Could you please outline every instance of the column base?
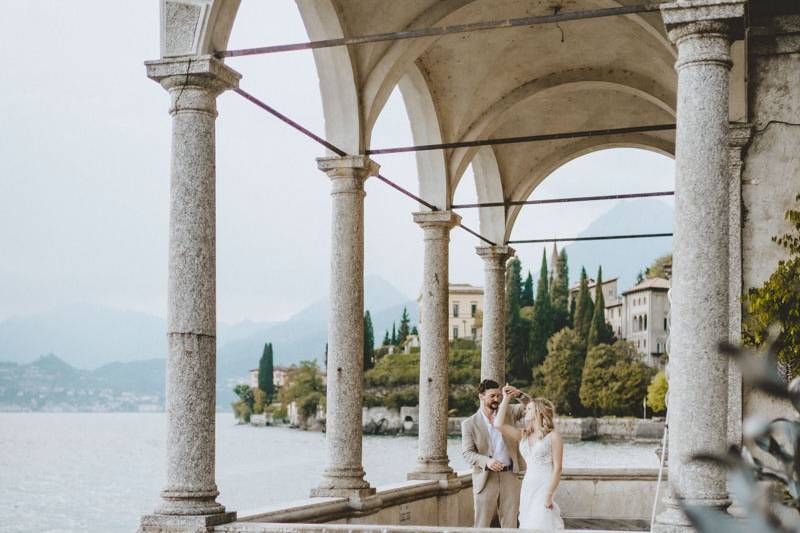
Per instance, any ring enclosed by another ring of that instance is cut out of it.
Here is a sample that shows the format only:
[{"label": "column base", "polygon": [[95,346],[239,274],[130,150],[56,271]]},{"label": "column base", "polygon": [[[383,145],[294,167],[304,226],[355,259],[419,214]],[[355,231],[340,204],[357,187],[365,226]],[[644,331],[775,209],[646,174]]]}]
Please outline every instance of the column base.
[{"label": "column base", "polygon": [[338,469],[327,469],[323,474],[323,478],[319,486],[311,490],[310,497],[340,497],[352,499],[362,499],[376,494],[376,490],[363,478],[365,474],[363,468],[340,468]]},{"label": "column base", "polygon": [[[662,513],[657,516],[651,533],[694,533],[696,530],[691,524],[679,505],[678,500],[671,498],[665,502],[666,508]],[[700,505],[718,510],[724,512],[731,503],[730,499],[692,499],[694,500],[683,500],[690,505]]]},{"label": "column base", "polygon": [[406,475],[408,480],[448,480],[456,477],[456,474],[449,465],[449,461],[446,456],[442,458],[435,458],[421,459],[417,464],[414,470]]},{"label": "column base", "polygon": [[177,515],[155,514],[145,515],[141,518],[138,533],[189,533],[210,532],[213,527],[224,524],[236,521],[236,512],[223,512],[210,515],[195,515],[191,516],[183,515]]}]

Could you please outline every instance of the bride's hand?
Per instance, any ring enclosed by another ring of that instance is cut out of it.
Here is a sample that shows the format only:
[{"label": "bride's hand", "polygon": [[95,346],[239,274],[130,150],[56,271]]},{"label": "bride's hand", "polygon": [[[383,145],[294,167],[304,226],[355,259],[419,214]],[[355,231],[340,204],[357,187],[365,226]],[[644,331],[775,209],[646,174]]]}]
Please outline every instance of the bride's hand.
[{"label": "bride's hand", "polygon": [[550,497],[548,497],[545,503],[545,508],[548,509],[553,509],[554,505],[553,503],[553,499]]}]

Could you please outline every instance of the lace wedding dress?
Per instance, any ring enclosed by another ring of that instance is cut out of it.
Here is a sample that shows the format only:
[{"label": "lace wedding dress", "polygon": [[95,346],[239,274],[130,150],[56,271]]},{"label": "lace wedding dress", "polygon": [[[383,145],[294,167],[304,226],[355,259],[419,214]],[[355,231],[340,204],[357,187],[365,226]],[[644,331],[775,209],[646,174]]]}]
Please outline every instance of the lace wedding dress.
[{"label": "lace wedding dress", "polygon": [[553,464],[551,433],[543,438],[532,443],[529,436],[523,437],[519,445],[520,452],[527,464],[527,470],[523,478],[520,496],[519,519],[520,529],[541,529],[545,530],[564,529],[564,523],[561,517],[558,505],[554,503],[553,508],[548,510],[545,506],[548,488],[552,478]]}]

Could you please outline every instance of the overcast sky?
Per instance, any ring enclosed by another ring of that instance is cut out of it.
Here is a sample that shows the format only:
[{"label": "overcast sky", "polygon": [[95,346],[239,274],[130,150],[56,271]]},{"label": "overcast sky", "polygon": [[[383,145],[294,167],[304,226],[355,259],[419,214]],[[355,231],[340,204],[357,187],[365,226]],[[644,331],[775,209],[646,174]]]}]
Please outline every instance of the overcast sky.
[{"label": "overcast sky", "polygon": [[[0,1],[4,15],[0,20],[0,57],[6,74],[0,88],[0,319],[43,311],[60,305],[81,302],[165,316],[166,305],[170,123],[167,92],[146,77],[143,61],[159,57],[158,1],[154,0]],[[283,319],[326,294],[328,287],[330,198],[328,179],[316,169],[315,158],[324,154],[319,147],[231,92],[220,97],[217,126],[218,312],[222,321]],[[417,295],[421,283],[422,233],[410,218],[417,205],[374,179],[367,182],[366,215],[366,273],[381,276],[410,297]],[[672,189],[673,161],[653,153],[628,149],[597,152],[573,161],[552,174],[533,194],[534,198]],[[324,131],[316,71],[310,51],[228,60],[228,64],[244,74],[241,86],[320,134]],[[293,0],[243,0],[230,42],[232,48],[308,40]],[[517,220],[512,239],[576,234],[613,206],[613,201],[552,207],[527,207]],[[476,238],[454,229],[451,247],[451,281],[483,284],[482,262],[475,254]],[[377,123],[373,146],[413,144],[401,96],[395,91]],[[414,155],[376,156],[385,175],[417,191]],[[542,247],[519,245],[519,254],[526,268],[538,265]],[[476,201],[471,173],[459,185],[456,202]],[[463,210],[464,223],[478,228],[476,210]]]}]

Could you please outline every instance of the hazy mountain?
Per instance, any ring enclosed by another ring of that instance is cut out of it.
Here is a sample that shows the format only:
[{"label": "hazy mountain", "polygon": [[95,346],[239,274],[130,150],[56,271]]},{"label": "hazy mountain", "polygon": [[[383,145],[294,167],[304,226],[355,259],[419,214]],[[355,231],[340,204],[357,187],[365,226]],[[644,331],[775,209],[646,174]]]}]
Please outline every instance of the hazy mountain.
[{"label": "hazy mountain", "polygon": [[[268,327],[256,329],[249,336],[226,343],[219,343],[219,359],[218,372],[221,380],[245,375],[248,369],[256,367],[265,342],[272,342],[276,365],[290,365],[304,360],[317,359],[321,365],[324,360],[324,350],[327,339],[328,305],[329,301],[327,297],[317,301],[284,322]],[[365,308],[370,310],[377,343],[381,341],[385,329],[390,329],[393,321],[399,323],[403,308],[407,306],[412,324],[416,324],[418,320],[417,305],[386,281],[377,276],[366,276],[365,281]]]},{"label": "hazy mountain", "polygon": [[[644,270],[656,257],[672,252],[672,237],[661,237],[657,238],[592,241],[582,241],[573,243],[566,246],[570,271],[571,284],[579,281],[581,266],[585,266],[589,277],[596,277],[598,266],[602,265],[604,279],[619,277],[618,287],[621,292],[633,286],[638,272]],[[662,201],[654,199],[638,199],[622,201],[605,214],[595,220],[580,236],[591,236],[646,233],[667,233],[672,231],[673,213],[672,207]]]}]

